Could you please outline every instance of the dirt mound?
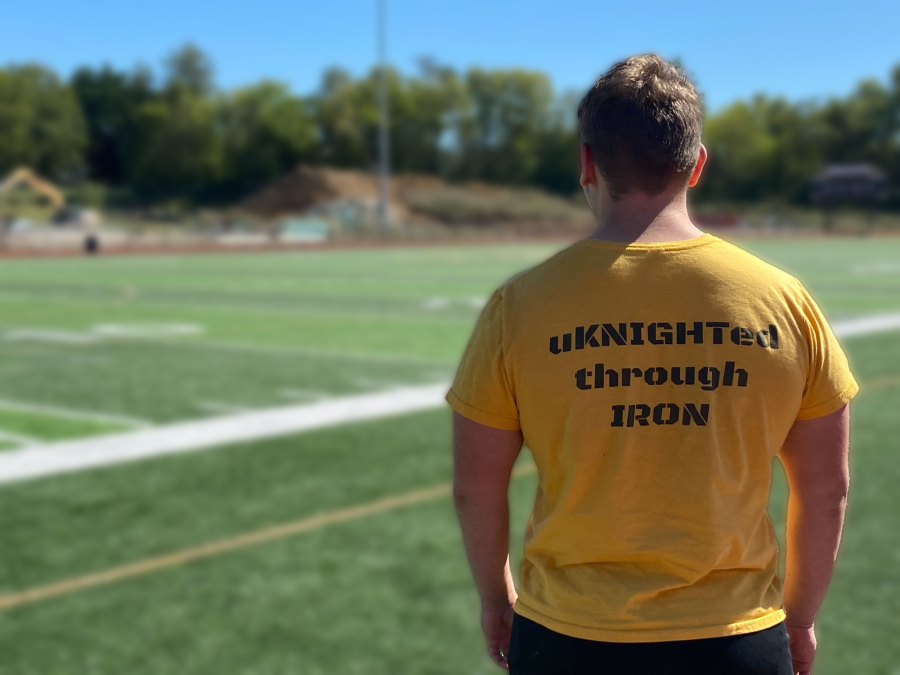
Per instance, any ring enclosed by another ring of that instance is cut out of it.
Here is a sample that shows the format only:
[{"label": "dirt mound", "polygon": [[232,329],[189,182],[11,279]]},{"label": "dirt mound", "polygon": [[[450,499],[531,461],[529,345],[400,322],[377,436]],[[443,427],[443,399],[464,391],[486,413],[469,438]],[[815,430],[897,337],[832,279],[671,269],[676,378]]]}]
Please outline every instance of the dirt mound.
[{"label": "dirt mound", "polygon": [[[397,174],[390,177],[390,199],[389,208],[393,219],[406,224],[429,226],[434,225],[464,225],[487,226],[500,224],[547,225],[569,225],[576,227],[593,223],[590,213],[584,206],[534,188],[510,188],[475,182],[463,184],[450,184],[435,176],[416,174]],[[354,202],[373,215],[379,198],[378,175],[366,172],[300,165],[247,199],[242,205],[243,210],[261,217],[271,219],[302,213],[337,202]]]},{"label": "dirt mound", "polygon": [[432,175],[416,174],[397,174],[392,177],[391,187],[396,196],[402,199],[409,193],[424,190],[443,190],[449,187],[448,183],[442,179]]},{"label": "dirt mound", "polygon": [[[302,213],[319,206],[337,201],[350,200],[375,203],[379,200],[379,185],[377,175],[364,172],[299,165],[291,172],[277,179],[244,201],[242,207],[248,212],[267,218]],[[404,180],[411,184],[443,182],[429,177],[414,177],[394,176],[390,182],[390,210],[397,215],[406,215],[407,211],[399,196],[403,189]]]}]

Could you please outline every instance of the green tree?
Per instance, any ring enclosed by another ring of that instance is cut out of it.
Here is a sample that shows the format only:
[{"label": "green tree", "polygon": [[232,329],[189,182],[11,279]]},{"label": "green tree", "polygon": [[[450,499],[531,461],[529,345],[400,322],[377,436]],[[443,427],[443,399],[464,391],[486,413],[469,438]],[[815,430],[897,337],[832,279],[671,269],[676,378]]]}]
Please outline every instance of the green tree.
[{"label": "green tree", "polygon": [[214,70],[211,59],[204,52],[194,45],[188,44],[169,55],[165,62],[165,88],[170,91],[187,92],[200,97],[206,97],[212,95],[215,89],[214,76]]},{"label": "green tree", "polygon": [[577,111],[580,96],[573,92],[568,92],[555,101],[553,106],[551,120],[546,129],[541,132],[538,139],[537,151],[539,162],[533,177],[534,183],[545,189],[565,195],[571,195],[579,191],[580,160],[579,156],[580,144],[576,121]]},{"label": "green tree", "polygon": [[458,126],[462,166],[465,177],[504,183],[526,183],[532,180],[540,163],[539,149],[542,133],[546,131],[552,120],[553,91],[549,80],[544,73],[521,70],[485,70],[476,68],[467,72],[465,82],[468,101],[467,109]]},{"label": "green tree", "polygon": [[[451,70],[424,61],[420,77],[405,77],[392,68],[385,73],[389,112],[389,130],[391,166],[396,171],[438,173],[442,166],[442,139],[452,124],[453,112],[464,94],[458,76]],[[379,105],[380,71],[374,68],[365,78],[355,81],[344,71],[333,69],[326,73],[319,93],[314,100],[316,119],[321,135],[323,161],[339,166],[373,169],[377,162],[379,147],[380,110]]]},{"label": "green tree", "polygon": [[162,87],[135,109],[133,131],[124,147],[128,156],[125,179],[145,199],[176,198],[191,201],[207,199],[214,194],[224,174],[223,145],[219,131],[211,61],[199,50],[189,45],[173,53],[166,61],[166,76]]},{"label": "green tree", "polygon": [[218,103],[219,128],[222,138],[224,157],[224,175],[220,189],[225,197],[243,195],[285,172],[301,161],[310,162],[317,160],[318,135],[314,117],[308,103],[292,95],[282,83],[264,82],[259,84],[237,90],[223,97]]},{"label": "green tree", "polygon": [[212,101],[187,91],[177,91],[168,96],[148,101],[137,110],[136,120],[139,133],[135,139],[135,154],[128,167],[127,181],[144,197],[150,199],[175,198],[190,200],[202,199],[213,192],[223,173],[222,143],[216,127],[216,109]]},{"label": "green tree", "polygon": [[704,131],[704,140],[709,152],[708,166],[704,178],[696,192],[697,198],[715,201],[755,201],[769,196],[778,155],[778,140],[768,126],[767,112],[769,104],[766,99],[759,97],[751,102],[738,102],[706,120]]},{"label": "green tree", "polygon": [[339,167],[369,167],[373,165],[376,156],[374,147],[367,141],[363,120],[369,120],[369,127],[377,117],[377,104],[370,95],[367,100],[358,93],[359,87],[350,74],[340,68],[331,68],[324,73],[319,91],[313,98],[314,113],[320,136],[322,162]]},{"label": "green tree", "polygon": [[890,96],[884,125],[880,132],[884,140],[884,151],[886,155],[883,168],[888,172],[890,184],[890,203],[895,206],[900,206],[900,65],[896,65],[892,71],[890,81]]},{"label": "green tree", "polygon": [[454,133],[454,125],[459,118],[467,100],[463,83],[455,71],[424,58],[420,63],[420,73],[418,77],[405,78],[401,87],[393,89],[390,101],[393,108],[391,129],[393,165],[401,171],[437,174],[445,172],[448,168],[446,160],[448,142]]},{"label": "green tree", "polygon": [[[167,57],[160,79],[145,70],[79,69],[68,88],[51,72],[36,65],[0,69],[0,171],[24,164],[56,178],[72,177],[85,170],[92,179],[131,188],[147,200],[176,198],[198,202],[237,199],[301,161],[367,170],[375,169],[378,157],[380,72],[374,69],[359,79],[340,69],[326,70],[318,93],[306,99],[293,95],[285,86],[267,81],[224,94],[216,91],[212,61],[196,47],[188,44]],[[537,185],[566,195],[578,190],[578,140],[575,125],[576,95],[556,96],[546,75],[535,71],[472,69],[463,74],[424,59],[417,74],[407,75],[390,68],[386,74],[390,113],[391,164],[394,171],[439,174],[451,179]],[[797,204],[810,201],[810,180],[821,166],[835,162],[872,162],[889,173],[893,204],[900,207],[900,65],[886,82],[866,80],[847,96],[823,102],[797,102],[763,96],[737,102],[706,118],[704,139],[710,152],[709,166],[694,199],[727,203],[763,201]]]},{"label": "green tree", "polygon": [[87,156],[90,178],[113,185],[122,185],[131,173],[130,166],[141,149],[140,108],[159,96],[153,89],[151,74],[145,69],[138,69],[130,74],[117,71],[107,66],[97,70],[86,68],[78,69],[72,77],[71,86],[82,108],[87,124],[89,143]]},{"label": "green tree", "polygon": [[87,133],[80,106],[72,92],[52,71],[37,65],[25,65],[0,69],[0,174],[21,165],[28,166],[43,174],[59,180],[74,178],[84,170],[84,155],[87,145]]}]

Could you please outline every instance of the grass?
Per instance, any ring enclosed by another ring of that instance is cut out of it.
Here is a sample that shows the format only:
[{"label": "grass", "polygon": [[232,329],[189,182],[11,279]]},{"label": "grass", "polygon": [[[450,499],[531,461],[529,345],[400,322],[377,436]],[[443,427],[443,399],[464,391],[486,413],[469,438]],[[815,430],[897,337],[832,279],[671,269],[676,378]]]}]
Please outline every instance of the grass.
[{"label": "grass", "polygon": [[[24,345],[16,342],[5,350],[17,367],[0,380],[0,398],[15,398],[62,406],[69,405],[164,422],[208,416],[218,408],[264,408],[309,400],[318,396],[356,393],[392,383],[419,382],[449,376],[452,367],[447,363],[422,361],[370,361],[298,351],[257,348],[252,344],[210,343],[198,340],[170,341],[119,342],[63,348],[55,344]],[[65,372],[65,377],[52,377],[62,368]]]},{"label": "grass", "polygon": [[122,430],[124,426],[98,422],[93,420],[65,418],[37,412],[14,410],[5,410],[0,407],[0,429],[14,434],[46,441],[51,441],[90,436]]},{"label": "grass", "polygon": [[[48,411],[23,413],[0,407],[0,429],[47,440],[111,430],[89,415],[121,416],[163,424],[241,409],[263,408],[449,377],[478,313],[478,302],[507,277],[551,254],[553,246],[521,245],[226,256],[4,262],[0,271],[0,398]],[[0,613],[0,672],[20,675],[134,673],[491,673],[495,670],[483,654],[476,603],[450,499],[439,498],[406,508],[365,517],[249,549]],[[0,595],[10,593],[449,481],[449,413],[439,410],[0,487]],[[864,389],[854,406],[853,488],[840,564],[819,619],[819,675],[894,674],[900,662],[900,540],[897,448],[900,443],[900,334],[886,333],[849,339],[845,346]],[[833,319],[900,310],[900,242],[889,240],[751,241],[751,249],[801,276]],[[536,486],[535,476],[523,476],[512,485],[514,551],[519,551]],[[782,538],[786,495],[783,476],[776,470],[769,512]],[[167,335],[159,326],[196,326],[193,334]],[[128,331],[104,331],[112,323]]]}]

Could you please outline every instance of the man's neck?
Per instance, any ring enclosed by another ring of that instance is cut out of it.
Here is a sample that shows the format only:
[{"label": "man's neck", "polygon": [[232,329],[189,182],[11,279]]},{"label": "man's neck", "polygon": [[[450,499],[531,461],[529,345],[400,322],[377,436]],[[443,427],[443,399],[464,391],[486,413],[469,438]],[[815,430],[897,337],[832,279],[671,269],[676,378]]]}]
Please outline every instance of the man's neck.
[{"label": "man's neck", "polygon": [[679,241],[693,238],[704,234],[691,221],[687,212],[685,191],[675,195],[663,195],[653,198],[637,195],[623,195],[619,201],[606,200],[602,210],[598,229],[591,238],[620,242],[658,242]]}]

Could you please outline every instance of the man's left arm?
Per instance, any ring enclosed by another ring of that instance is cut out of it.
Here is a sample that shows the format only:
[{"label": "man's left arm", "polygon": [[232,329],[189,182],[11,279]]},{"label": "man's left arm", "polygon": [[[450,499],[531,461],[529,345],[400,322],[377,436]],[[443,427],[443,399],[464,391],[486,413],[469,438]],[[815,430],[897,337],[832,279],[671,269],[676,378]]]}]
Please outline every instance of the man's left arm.
[{"label": "man's left arm", "polygon": [[507,491],[514,463],[522,447],[523,437],[520,430],[505,430],[483,425],[454,412],[454,499],[461,526],[466,551],[482,604],[482,624],[491,658],[502,667],[507,668],[506,655],[508,651],[516,595],[509,564],[509,512]]}]

